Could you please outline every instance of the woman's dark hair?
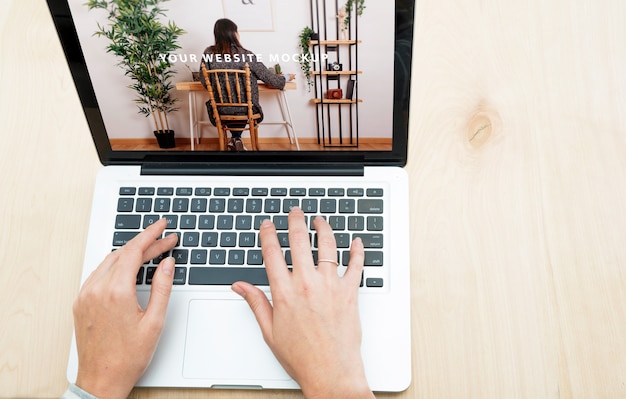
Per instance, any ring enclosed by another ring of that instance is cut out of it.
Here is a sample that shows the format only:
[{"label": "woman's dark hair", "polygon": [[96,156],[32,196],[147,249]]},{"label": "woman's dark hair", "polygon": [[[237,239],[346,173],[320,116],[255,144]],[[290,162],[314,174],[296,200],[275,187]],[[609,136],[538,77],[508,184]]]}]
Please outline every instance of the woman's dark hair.
[{"label": "woman's dark hair", "polygon": [[233,46],[241,50],[245,50],[240,43],[237,37],[237,25],[232,20],[225,18],[216,21],[214,27],[215,46],[211,46],[211,51],[214,53],[225,54],[229,54],[233,55]]}]

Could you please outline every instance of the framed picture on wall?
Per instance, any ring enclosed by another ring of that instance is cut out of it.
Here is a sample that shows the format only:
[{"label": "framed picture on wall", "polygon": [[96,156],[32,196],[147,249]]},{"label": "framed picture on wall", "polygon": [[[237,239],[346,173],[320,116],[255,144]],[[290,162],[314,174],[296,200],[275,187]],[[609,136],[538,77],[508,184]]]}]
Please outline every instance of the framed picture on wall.
[{"label": "framed picture on wall", "polygon": [[224,11],[224,16],[237,24],[239,31],[274,31],[273,12],[273,0],[222,0]]}]

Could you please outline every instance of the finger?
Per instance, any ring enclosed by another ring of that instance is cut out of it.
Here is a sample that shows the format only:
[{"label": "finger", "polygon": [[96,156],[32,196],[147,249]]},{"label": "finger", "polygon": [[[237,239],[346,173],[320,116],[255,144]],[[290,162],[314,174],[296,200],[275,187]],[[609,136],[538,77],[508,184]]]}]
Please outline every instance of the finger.
[{"label": "finger", "polygon": [[357,238],[353,240],[350,250],[350,258],[347,269],[343,277],[350,285],[358,288],[361,282],[363,269],[364,259],[364,248],[361,239],[357,237]]},{"label": "finger", "polygon": [[270,288],[279,286],[289,279],[289,272],[284,257],[282,249],[278,240],[277,233],[274,225],[269,219],[265,219],[260,226],[260,232],[259,232],[262,250],[263,259],[270,284]]},{"label": "finger", "polygon": [[161,261],[154,274],[152,281],[149,301],[145,311],[144,319],[148,321],[159,337],[164,322],[167,308],[172,288],[174,272],[174,266],[175,262],[173,258],[169,257]]},{"label": "finger", "polygon": [[144,251],[143,258],[144,263],[161,255],[168,252],[174,248],[178,243],[178,234],[170,234],[162,239],[158,239]]},{"label": "finger", "polygon": [[[117,251],[119,258],[125,260],[122,262],[116,262],[112,267],[115,271],[120,273],[120,281],[130,281],[130,278],[135,276],[143,263],[150,259],[154,258],[165,251],[155,253],[163,247],[167,247],[174,239],[168,240],[155,246],[157,239],[161,237],[167,223],[165,218],[163,218],[145,229],[145,230],[136,236],[125,245],[121,249]],[[154,256],[150,257],[146,257],[146,251],[150,252]],[[122,267],[115,268],[118,264]]]},{"label": "finger", "polygon": [[337,260],[337,251],[335,239],[333,231],[330,225],[323,218],[319,216],[315,218],[314,223],[317,235],[318,257],[318,261],[317,265],[319,271],[326,273],[337,275],[337,269],[338,265]]},{"label": "finger", "polygon": [[254,314],[267,344],[271,347],[273,346],[273,308],[266,296],[260,289],[246,282],[237,282],[232,285],[231,289],[245,299]]},{"label": "finger", "polygon": [[313,266],[314,266],[310,241],[309,230],[306,224],[303,211],[297,207],[291,209],[288,218],[288,222],[289,232],[288,232],[293,268],[294,273],[309,273],[314,270]]}]

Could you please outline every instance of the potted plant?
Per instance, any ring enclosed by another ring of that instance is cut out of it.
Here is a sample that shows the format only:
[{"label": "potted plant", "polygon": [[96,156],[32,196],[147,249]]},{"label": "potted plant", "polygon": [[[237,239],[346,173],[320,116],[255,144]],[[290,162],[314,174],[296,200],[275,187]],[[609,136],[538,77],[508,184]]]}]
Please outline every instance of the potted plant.
[{"label": "potted plant", "polygon": [[365,3],[364,5],[365,0],[348,0],[345,4],[345,17],[343,21],[344,25],[344,29],[348,29],[350,23],[352,12],[356,5],[356,12],[357,16],[362,16],[365,8]]},{"label": "potted plant", "polygon": [[186,32],[170,21],[165,25],[159,18],[165,15],[163,10],[158,4],[166,0],[89,0],[85,5],[90,9],[102,9],[108,12],[108,25],[99,24],[95,35],[106,37],[110,42],[106,49],[120,58],[119,66],[133,82],[128,86],[138,94],[135,100],[139,108],[139,112],[147,117],[152,116],[156,128],[154,132],[161,148],[175,148],[174,133],[169,126],[168,113],[177,110],[174,106],[177,100],[170,95],[170,91],[173,87],[171,80],[175,72],[167,55],[180,47],[177,43],[178,37]]},{"label": "potted plant", "polygon": [[299,62],[301,68],[307,81],[309,89],[314,84],[312,74],[311,75],[312,67],[312,55],[310,51],[310,40],[318,40],[318,36],[309,26],[303,28],[299,35],[299,47],[300,51]]}]

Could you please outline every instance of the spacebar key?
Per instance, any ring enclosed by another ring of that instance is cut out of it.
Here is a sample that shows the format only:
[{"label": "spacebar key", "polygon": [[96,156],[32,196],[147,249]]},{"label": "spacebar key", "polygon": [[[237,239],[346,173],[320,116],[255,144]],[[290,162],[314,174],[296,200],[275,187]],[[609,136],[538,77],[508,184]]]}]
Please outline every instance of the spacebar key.
[{"label": "spacebar key", "polygon": [[191,267],[189,271],[188,285],[230,285],[238,281],[245,281],[251,284],[256,285],[267,286],[269,283],[265,268],[224,267],[208,267]]}]

